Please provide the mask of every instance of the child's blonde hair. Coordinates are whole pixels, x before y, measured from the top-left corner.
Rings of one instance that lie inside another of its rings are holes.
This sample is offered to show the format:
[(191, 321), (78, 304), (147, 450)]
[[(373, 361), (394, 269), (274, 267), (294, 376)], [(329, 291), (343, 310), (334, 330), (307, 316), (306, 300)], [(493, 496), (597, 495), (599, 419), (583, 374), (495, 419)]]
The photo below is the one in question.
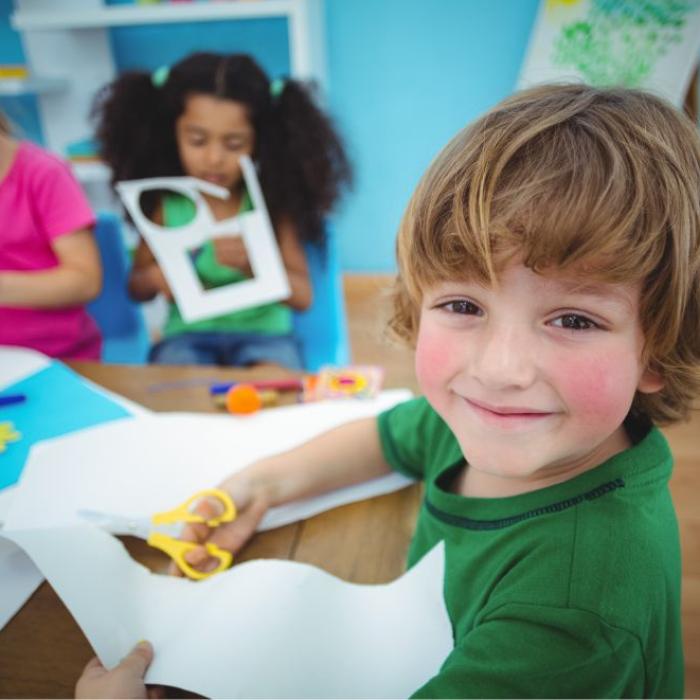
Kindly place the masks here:
[(395, 288), (392, 328), (403, 339), (415, 342), (423, 289), (441, 280), (473, 278), (494, 284), (500, 264), (517, 253), (534, 272), (569, 268), (603, 281), (641, 284), (640, 319), (645, 336), (644, 363), (662, 375), (665, 385), (659, 394), (636, 394), (633, 405), (658, 423), (668, 423), (687, 417), (693, 398), (700, 392), (700, 140), (691, 121), (662, 100), (638, 90), (598, 89), (582, 85), (547, 85), (516, 93), (456, 136), (436, 158), (417, 187), (401, 223), (397, 246), (399, 274)]

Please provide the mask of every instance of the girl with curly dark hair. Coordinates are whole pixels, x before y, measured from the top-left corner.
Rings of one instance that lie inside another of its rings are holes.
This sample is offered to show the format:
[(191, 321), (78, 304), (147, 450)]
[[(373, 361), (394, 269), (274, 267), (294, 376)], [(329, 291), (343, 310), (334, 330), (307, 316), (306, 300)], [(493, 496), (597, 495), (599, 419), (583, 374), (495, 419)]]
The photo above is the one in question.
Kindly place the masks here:
[[(154, 177), (191, 176), (228, 188), (231, 197), (223, 200), (202, 193), (216, 220), (225, 220), (251, 208), (238, 160), (244, 154), (254, 159), (292, 293), (283, 303), (273, 303), (191, 323), (182, 318), (163, 273), (143, 238), (135, 254), (129, 285), (130, 296), (144, 302), (161, 293), (171, 302), (163, 339), (151, 349), (150, 362), (174, 364), (214, 364), (243, 366), (270, 362), (298, 369), (303, 365), (292, 329), (292, 310), (305, 310), (312, 303), (312, 291), (303, 243), (325, 245), (324, 219), (351, 180), (351, 169), (341, 141), (328, 118), (315, 103), (309, 88), (296, 80), (271, 80), (250, 56), (193, 53), (168, 69), (162, 68), (152, 74), (144, 72), (126, 72), (98, 93), (93, 109), (102, 158), (112, 167), (112, 182)], [(233, 283), (251, 275), (250, 265), (242, 240), (237, 237), (214, 237), (199, 254), (195, 264), (201, 281), (212, 286)], [(191, 203), (179, 194), (164, 193), (152, 201), (142, 200), (147, 216), (163, 226), (181, 225), (191, 213)]]

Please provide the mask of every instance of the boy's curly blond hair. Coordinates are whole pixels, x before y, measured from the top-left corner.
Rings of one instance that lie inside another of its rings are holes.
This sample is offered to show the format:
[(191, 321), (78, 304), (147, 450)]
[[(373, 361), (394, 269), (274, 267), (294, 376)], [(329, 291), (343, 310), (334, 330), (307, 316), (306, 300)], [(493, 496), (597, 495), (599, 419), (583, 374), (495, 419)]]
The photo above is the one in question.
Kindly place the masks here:
[(693, 399), (700, 391), (700, 139), (691, 121), (663, 100), (638, 90), (598, 89), (583, 85), (546, 85), (522, 91), (504, 101), (459, 134), (439, 154), (421, 180), (404, 214), (397, 241), (399, 272), (394, 291), (393, 331), (413, 344), (417, 333), (423, 289), (441, 280), (471, 278), (493, 284), (502, 261), (516, 253), (536, 272), (567, 269), (587, 273), (599, 281), (637, 283), (641, 285), (640, 318), (645, 338), (644, 363), (662, 375), (665, 386), (658, 394), (636, 394), (633, 406), (660, 424), (686, 418)]

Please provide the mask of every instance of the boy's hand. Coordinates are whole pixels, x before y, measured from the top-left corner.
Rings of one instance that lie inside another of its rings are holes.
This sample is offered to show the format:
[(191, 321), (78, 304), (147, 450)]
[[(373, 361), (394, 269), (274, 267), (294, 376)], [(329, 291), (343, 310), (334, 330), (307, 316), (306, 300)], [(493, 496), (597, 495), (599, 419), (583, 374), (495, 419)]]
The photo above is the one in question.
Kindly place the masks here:
[(77, 683), (75, 693), (75, 698), (164, 698), (164, 690), (160, 687), (146, 688), (143, 680), (145, 673), (153, 658), (153, 649), (148, 642), (142, 641), (113, 669), (108, 671), (96, 657), (89, 661)]
[[(220, 548), (235, 554), (245, 545), (255, 532), (259, 523), (269, 508), (269, 501), (263, 488), (251, 483), (243, 471), (230, 477), (216, 487), (227, 492), (231, 496), (236, 509), (236, 517), (233, 521), (214, 528), (199, 523), (186, 525), (179, 539), (203, 544), (212, 542)], [(206, 550), (203, 546), (186, 553), (186, 559), (189, 564), (202, 571), (211, 571), (219, 565), (219, 561), (209, 556)], [(215, 499), (204, 499), (198, 505), (195, 511), (207, 518), (212, 518), (221, 513), (221, 504)], [(169, 573), (178, 576), (184, 575), (175, 564), (171, 563)]]

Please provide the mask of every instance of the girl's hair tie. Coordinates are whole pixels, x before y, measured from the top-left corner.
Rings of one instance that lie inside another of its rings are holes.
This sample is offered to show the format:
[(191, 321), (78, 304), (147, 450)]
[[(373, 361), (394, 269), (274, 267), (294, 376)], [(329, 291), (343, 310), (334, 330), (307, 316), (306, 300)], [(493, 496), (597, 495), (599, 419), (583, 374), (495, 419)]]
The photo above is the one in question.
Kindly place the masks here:
[(286, 83), (285, 79), (281, 78), (277, 78), (270, 82), (270, 86), (269, 88), (270, 94), (273, 99), (277, 99), (281, 95), (284, 90)]
[(170, 70), (169, 66), (163, 65), (154, 70), (151, 75), (151, 82), (156, 88), (160, 88), (164, 86), (167, 81), (169, 76)]

